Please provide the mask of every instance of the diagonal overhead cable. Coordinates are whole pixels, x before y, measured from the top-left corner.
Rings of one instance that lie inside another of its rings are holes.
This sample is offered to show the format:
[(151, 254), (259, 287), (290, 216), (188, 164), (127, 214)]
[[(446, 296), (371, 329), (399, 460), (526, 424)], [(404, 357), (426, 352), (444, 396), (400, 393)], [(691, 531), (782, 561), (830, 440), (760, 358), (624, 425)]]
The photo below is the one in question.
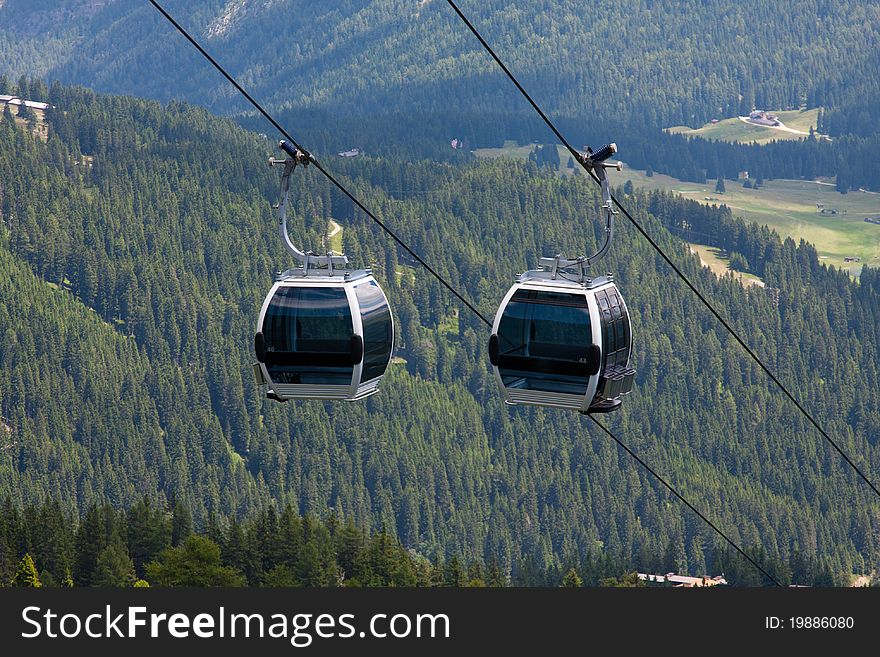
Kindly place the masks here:
[(309, 162), (398, 244), (423, 266), (434, 277), (466, 306), (481, 319), (491, 326), (491, 322), (469, 301), (463, 296), (443, 277), (437, 272), (393, 231), (372, 212), (310, 154), (216, 61), (160, 4), (155, 0), (149, 0), (152, 5), (229, 81), (260, 113), (268, 121), (300, 151), (308, 157)]
[[(435, 271), (412, 249), (405, 243), (388, 227), (382, 222), (334, 177), (325, 169), (312, 156), (308, 155), (309, 161), (341, 191), (423, 266), (481, 320), (491, 328), (492, 322), (475, 308), (469, 301)], [(768, 579), (777, 586), (782, 585), (731, 539), (649, 466), (607, 428), (591, 415), (590, 419), (608, 435), (631, 457), (671, 492)], [(302, 153), (309, 154), (209, 53), (155, 0), (149, 0), (152, 5), (259, 111), (264, 117)]]
[[(616, 206), (630, 222), (730, 334), (826, 440), (873, 491), (880, 498), (880, 491), (875, 485), (777, 377), (728, 322), (696, 287), (620, 202), (612, 195), (612, 200)], [(482, 36), (453, 0), (447, 2), (533, 108), (565, 147), (598, 184), (599, 180), (595, 173), (586, 165), (582, 154), (569, 143)]]
[(769, 580), (781, 588), (782, 584), (771, 575), (710, 520), (679, 493), (664, 479), (645, 462), (613, 433), (592, 414), (587, 413), (588, 417), (622, 449), (655, 478), (692, 511), (708, 525), (739, 553), (746, 559)]

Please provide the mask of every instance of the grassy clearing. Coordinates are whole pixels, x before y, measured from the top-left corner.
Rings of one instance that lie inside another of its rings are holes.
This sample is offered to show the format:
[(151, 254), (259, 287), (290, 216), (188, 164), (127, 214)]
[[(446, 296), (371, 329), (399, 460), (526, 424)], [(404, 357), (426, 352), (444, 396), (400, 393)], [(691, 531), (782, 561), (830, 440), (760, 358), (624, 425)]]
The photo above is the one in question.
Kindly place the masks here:
[(810, 127), (817, 128), (820, 108), (809, 109), (776, 112), (780, 119), (785, 126), (804, 132), (809, 132)]
[[(48, 141), (48, 126), (45, 120), (45, 111), (37, 108), (32, 108), (36, 119), (32, 132), (34, 135), (44, 142)], [(19, 118), (19, 107), (10, 104), (10, 110), (13, 116), (13, 119), (16, 125), (26, 128), (28, 123), (25, 119)], [(0, 106), (0, 120), (2, 120), (2, 106)]]
[(458, 311), (454, 310), (451, 316), (445, 317), (443, 321), (438, 326), (438, 332), (442, 335), (450, 336), (451, 335), (457, 337), (459, 332), (459, 318)]
[(401, 286), (414, 285), (416, 278), (416, 273), (414, 268), (407, 265), (399, 264), (395, 272), (398, 282)]
[[(880, 194), (854, 191), (844, 195), (837, 193), (831, 181), (772, 180), (766, 182), (761, 189), (747, 189), (735, 181), (726, 181), (726, 194), (716, 194), (714, 180), (702, 184), (685, 182), (659, 173), (647, 178), (645, 172), (626, 168), (622, 173), (611, 172), (612, 185), (618, 186), (630, 179), (636, 187), (670, 191), (709, 205), (727, 204), (738, 217), (775, 229), (782, 237), (791, 237), (797, 241), (803, 239), (815, 245), (823, 262), (847, 269), (851, 275), (858, 276), (863, 264), (880, 267), (880, 226), (864, 222), (864, 217), (880, 215)], [(518, 146), (515, 142), (506, 142), (502, 148), (478, 149), (475, 153), (477, 157), (527, 159), (535, 145)], [(560, 175), (572, 175), (572, 170), (566, 167), (570, 153), (560, 145)], [(837, 209), (838, 215), (820, 215), (816, 203), (823, 203), (826, 210)], [(780, 113), (782, 120), (794, 128), (804, 124), (787, 120), (786, 114), (807, 114), (807, 112)], [(845, 257), (860, 257), (861, 263), (846, 263)], [(801, 116), (802, 122), (810, 121), (809, 117)]]
[(343, 253), (343, 228), (337, 223), (331, 219), (328, 223), (327, 234), (329, 249), (337, 253)]
[(503, 146), (498, 148), (481, 148), (473, 151), (476, 156), (482, 158), (491, 158), (506, 157), (516, 159), (527, 159), (530, 154), (534, 149), (536, 144), (529, 144), (520, 146), (514, 141), (510, 140), (506, 140)]
[(700, 257), (701, 263), (704, 267), (708, 267), (719, 277), (728, 275), (732, 273), (737, 280), (745, 287), (756, 285), (763, 287), (764, 283), (759, 277), (749, 273), (738, 272), (730, 269), (728, 255), (716, 247), (692, 243), (688, 245), (691, 252)]
[[(535, 148), (537, 144), (533, 143), (522, 146), (511, 140), (506, 140), (503, 146), (498, 148), (483, 148), (472, 151), (476, 157), (492, 159), (502, 157), (521, 160), (527, 160), (529, 156)], [(560, 166), (559, 173), (565, 175), (572, 175), (573, 171), (567, 167), (567, 163), (571, 155), (567, 149), (561, 145), (557, 145), (560, 158)]]
[[(675, 126), (667, 129), (669, 133), (683, 134), (690, 137), (700, 137), (705, 139), (737, 143), (750, 143), (755, 142), (761, 144), (776, 140), (792, 140), (803, 139), (805, 135), (743, 122), (738, 116), (721, 120), (717, 124), (708, 123), (698, 129), (692, 129), (686, 126)], [(806, 133), (818, 125), (819, 108), (802, 110), (782, 111), (775, 112), (781, 121), (786, 127)]]
[[(775, 180), (766, 182), (762, 189), (746, 189), (734, 181), (726, 181), (726, 194), (714, 193), (715, 181), (709, 181), (705, 184), (684, 182), (661, 174), (647, 177), (643, 171), (624, 169), (623, 173), (614, 175), (616, 185), (630, 179), (636, 187), (670, 191), (703, 203), (717, 205), (726, 204), (739, 217), (774, 228), (781, 236), (798, 240), (803, 239), (815, 245), (823, 262), (847, 269), (853, 275), (858, 275), (863, 264), (880, 267), (880, 226), (863, 222), (866, 216), (880, 215), (880, 194), (856, 191), (843, 195), (836, 192), (834, 186), (826, 181)], [(826, 209), (836, 209), (840, 214), (832, 216), (818, 214), (816, 203), (823, 203)], [(861, 257), (861, 263), (845, 263), (845, 257)]]

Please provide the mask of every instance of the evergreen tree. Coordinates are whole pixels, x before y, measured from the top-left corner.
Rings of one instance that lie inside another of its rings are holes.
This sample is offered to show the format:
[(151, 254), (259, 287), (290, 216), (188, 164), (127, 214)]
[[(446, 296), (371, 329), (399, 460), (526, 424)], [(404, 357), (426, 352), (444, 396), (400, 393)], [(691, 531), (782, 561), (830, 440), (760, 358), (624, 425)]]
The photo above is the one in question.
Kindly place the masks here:
[(454, 587), (463, 587), (466, 583), (465, 572), (458, 557), (454, 555), (446, 562), (443, 574), (443, 582), (445, 586)]
[(733, 270), (743, 272), (748, 272), (750, 268), (748, 261), (742, 253), (734, 252), (729, 255), (729, 267)]
[(141, 498), (128, 512), (126, 517), (128, 549), (138, 573), (144, 573), (143, 568), (147, 562), (157, 557), (167, 547), (171, 544), (172, 528), (163, 511), (157, 507), (147, 498)]
[(16, 587), (37, 588), (42, 586), (38, 576), (36, 567), (30, 554), (26, 553), (19, 563), (15, 574), (10, 584), (11, 586)]
[(16, 86), (15, 92), (22, 100), (30, 98), (30, 84), (28, 79), (26, 75), (21, 75)]
[(560, 585), (563, 587), (570, 588), (579, 588), (583, 586), (583, 581), (573, 566), (565, 574)]
[(158, 560), (148, 563), (145, 568), (146, 578), (152, 586), (166, 587), (185, 586), (208, 587), (232, 587), (243, 586), (246, 581), (243, 575), (232, 568), (221, 565), (220, 547), (205, 537), (191, 535), (178, 547), (170, 547), (163, 550)]
[(508, 586), (507, 578), (502, 574), (496, 555), (491, 555), (488, 566), (487, 586), (495, 588)]
[(98, 556), (95, 571), (90, 579), (93, 586), (108, 587), (131, 587), (137, 579), (133, 562), (129, 555), (125, 546), (120, 539), (115, 539), (105, 547)]
[(269, 571), (263, 578), (263, 586), (271, 588), (275, 587), (280, 588), (285, 588), (302, 587), (303, 583), (299, 578), (294, 568), (287, 564), (278, 564)]
[(638, 572), (629, 572), (617, 577), (611, 577), (603, 578), (599, 584), (600, 587), (616, 588), (633, 588), (644, 587), (645, 583), (638, 577)]
[(5, 585), (13, 579), (15, 571), (15, 563), (11, 552), (4, 542), (0, 540), (0, 585)]
[(847, 194), (852, 187), (851, 178), (851, 170), (848, 159), (842, 156), (841, 155), (838, 165), (835, 186), (836, 191), (842, 194)]
[[(479, 561), (473, 561), (468, 567), (466, 577), (468, 587), (482, 588), (487, 586), (485, 575), (482, 565)], [(401, 563), (406, 563), (402, 559)]]
[(178, 546), (187, 538), (192, 534), (192, 517), (189, 509), (178, 501), (176, 501), (172, 513), (172, 528), (171, 543), (174, 547)]
[(95, 572), (99, 556), (110, 541), (115, 532), (120, 531), (116, 524), (116, 513), (108, 506), (91, 508), (87, 511), (78, 528), (75, 535), (74, 562), (74, 570), (76, 574), (76, 584), (83, 586), (90, 586)]

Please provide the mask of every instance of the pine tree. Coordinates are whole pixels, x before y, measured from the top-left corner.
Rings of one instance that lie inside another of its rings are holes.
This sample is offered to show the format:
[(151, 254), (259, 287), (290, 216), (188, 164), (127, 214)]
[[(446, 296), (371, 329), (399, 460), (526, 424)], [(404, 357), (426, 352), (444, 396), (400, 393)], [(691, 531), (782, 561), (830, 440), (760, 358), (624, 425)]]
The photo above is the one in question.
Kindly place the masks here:
[(600, 587), (616, 588), (633, 588), (644, 587), (645, 583), (639, 578), (637, 572), (629, 572), (617, 577), (611, 577), (603, 578), (599, 584)]
[(487, 585), (482, 565), (479, 561), (473, 561), (468, 567), (466, 578), (468, 587), (475, 587), (479, 588), (488, 586)]
[(26, 553), (19, 563), (17, 570), (11, 582), (11, 586), (16, 587), (35, 588), (42, 587), (35, 564), (29, 553)]
[(488, 568), (488, 576), (487, 585), (490, 587), (506, 587), (508, 584), (507, 579), (502, 572), (495, 554), (490, 557)]
[(179, 500), (175, 502), (172, 514), (172, 527), (171, 544), (176, 547), (192, 534), (192, 517), (189, 510)]
[(567, 571), (562, 580), (561, 586), (567, 588), (579, 588), (583, 586), (583, 581), (573, 566)]
[(3, 536), (0, 536), (0, 585), (4, 585), (13, 579), (15, 571), (15, 563), (12, 551)]
[(148, 498), (143, 498), (128, 511), (126, 524), (128, 531), (127, 536), (129, 551), (138, 572), (143, 572), (144, 565), (149, 561), (156, 558), (171, 542), (171, 526), (161, 508), (157, 508)]
[(444, 585), (452, 587), (462, 587), (466, 584), (465, 574), (460, 561), (457, 555), (453, 555), (446, 563), (443, 575)]
[(246, 581), (243, 575), (232, 568), (221, 565), (220, 547), (205, 537), (191, 535), (181, 546), (167, 548), (162, 552), (158, 560), (148, 563), (145, 568), (148, 581), (154, 586), (166, 587), (185, 586), (207, 587), (222, 586), (233, 587), (244, 586)]
[(30, 97), (29, 82), (27, 76), (21, 75), (18, 80), (15, 91), (14, 93), (23, 99)]
[(92, 585), (103, 587), (131, 587), (137, 579), (133, 562), (121, 540), (117, 539), (105, 547), (98, 556), (95, 570), (91, 578)]
[(99, 554), (106, 546), (109, 539), (108, 532), (114, 529), (115, 514), (109, 506), (90, 508), (81, 521), (75, 536), (74, 563), (74, 569), (77, 585), (90, 586), (92, 576), (95, 571)]

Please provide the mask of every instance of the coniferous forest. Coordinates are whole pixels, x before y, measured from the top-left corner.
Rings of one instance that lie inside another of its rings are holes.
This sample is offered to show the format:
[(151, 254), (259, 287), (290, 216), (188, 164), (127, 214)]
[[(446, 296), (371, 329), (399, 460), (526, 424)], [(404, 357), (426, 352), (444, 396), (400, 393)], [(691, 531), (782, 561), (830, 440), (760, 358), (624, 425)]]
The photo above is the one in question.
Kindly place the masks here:
[[(733, 584), (761, 585), (759, 573), (733, 556), (712, 532), (584, 417), (559, 411), (504, 406), (490, 373), (484, 326), (312, 169), (297, 170), (291, 185), (294, 235), (316, 251), (331, 219), (343, 226), (343, 248), (356, 265), (371, 266), (390, 298), (398, 332), (396, 356), (379, 394), (357, 405), (302, 402), (280, 405), (262, 398), (250, 375), (256, 316), (276, 270), (289, 266), (274, 229), (278, 173), (265, 166), (275, 141), (194, 106), (106, 95), (55, 83), (46, 87), (48, 139), (45, 143), (7, 117), (0, 120), (0, 497), (5, 500), (0, 559), (2, 581), (84, 585), (129, 583), (316, 584), (560, 584), (572, 568), (583, 583), (597, 584), (635, 570), (724, 573)], [(608, 261), (634, 315), (636, 387), (609, 425), (620, 437), (783, 583), (839, 584), (877, 569), (880, 503), (623, 219)], [(734, 218), (725, 207), (708, 207), (670, 195), (617, 190), (627, 207), (869, 476), (880, 474), (879, 273), (866, 267), (858, 281), (819, 262), (815, 249)], [(559, 177), (536, 162), (408, 159), (376, 156), (348, 160), (315, 150), (359, 197), (490, 318), (514, 277), (545, 254), (592, 252), (600, 236), (597, 190), (586, 176)], [(732, 276), (718, 279), (688, 252), (682, 237), (690, 228), (713, 235), (717, 246), (737, 254), (767, 286), (745, 288)], [(179, 565), (191, 559), (204, 565), (203, 581), (182, 582)]]
[[(839, 175), (841, 189), (880, 189), (876, 155), (880, 150), (880, 51), (872, 45), (880, 39), (880, 6), (861, 0), (781, 0), (770, 4), (735, 0), (621, 0), (602, 8), (568, 0), (511, 3), (498, 0), (462, 0), (462, 7), (575, 145), (619, 142), (629, 165), (699, 182), (751, 170), (765, 179)], [(549, 132), (442, 0), (366, 0), (249, 2), (166, 0), (169, 12), (186, 17), (187, 27), (287, 125), (294, 125), (312, 147), (338, 151), (353, 148), (390, 157), (456, 159), (448, 144), (454, 136), (476, 147), (547, 140)], [(242, 97), (207, 69), (201, 56), (176, 34), (148, 3), (83, 0), (54, 1), (6, 0), (0, 6), (0, 72), (13, 82), (25, 74), (160, 100), (184, 99), (221, 114), (235, 115), (259, 132), (267, 127)], [(712, 119), (748, 114), (752, 108), (778, 110), (821, 107), (817, 130), (833, 137), (832, 143), (810, 139), (757, 147), (685, 139), (662, 130), (675, 125), (698, 127)]]
[[(123, 512), (106, 505), (90, 508), (79, 522), (71, 522), (55, 501), (18, 511), (7, 498), (2, 507), (4, 517), (0, 521), (0, 566), (6, 586), (33, 587), (261, 586), (266, 587), (434, 587), (438, 586), (503, 587), (518, 583), (566, 586), (573, 579), (589, 586), (619, 586), (626, 581), (626, 563), (599, 553), (589, 553), (578, 563), (572, 563), (563, 574), (557, 567), (547, 572), (523, 572), (521, 582), (511, 582), (496, 560), (464, 562), (454, 555), (448, 559), (432, 561), (405, 547), (384, 529), (370, 536), (350, 519), (343, 523), (333, 514), (322, 521), (310, 516), (299, 516), (289, 505), (277, 513), (272, 505), (240, 522), (234, 518), (222, 525), (212, 518), (201, 531), (194, 532), (190, 514), (180, 503), (164, 509), (144, 498)], [(19, 552), (24, 554), (15, 564), (11, 556)], [(803, 561), (805, 569), (815, 568), (815, 564)], [(730, 559), (732, 569), (739, 563)]]

